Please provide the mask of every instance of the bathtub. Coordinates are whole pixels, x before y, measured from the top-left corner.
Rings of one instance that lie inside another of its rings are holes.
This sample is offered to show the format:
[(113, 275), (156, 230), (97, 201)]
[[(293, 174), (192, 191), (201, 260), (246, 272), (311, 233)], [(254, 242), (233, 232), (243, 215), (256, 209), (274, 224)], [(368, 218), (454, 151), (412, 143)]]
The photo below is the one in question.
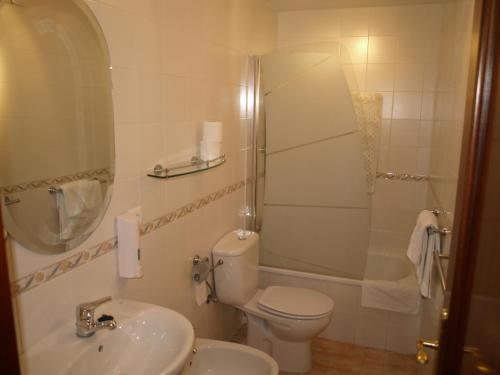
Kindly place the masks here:
[(370, 250), (367, 259), (362, 287), (361, 305), (364, 307), (374, 308), (407, 314), (418, 314), (420, 310), (420, 305), (421, 299), (414, 266), (405, 255), (400, 255)]
[[(320, 336), (331, 340), (344, 342), (406, 354), (414, 353), (415, 343), (420, 331), (421, 313), (420, 309), (416, 314), (410, 314), (392, 311), (384, 309), (362, 306), (361, 302), (364, 280), (360, 280), (341, 277), (316, 274), (272, 267), (260, 266), (259, 285), (262, 288), (273, 285), (293, 286), (313, 289), (325, 293), (335, 301), (335, 305), (331, 323)], [(380, 265), (367, 270), (370, 280), (391, 282), (400, 287), (402, 280), (412, 281), (416, 288), (416, 279), (410, 263), (402, 256), (371, 250), (366, 264)], [(404, 254), (403, 249), (397, 253)]]
[(370, 251), (367, 258), (367, 262), (365, 268), (365, 273), (364, 278), (371, 280), (383, 280), (396, 282), (407, 277), (413, 277), (416, 281), (414, 267), (406, 256), (392, 254), (381, 251)]

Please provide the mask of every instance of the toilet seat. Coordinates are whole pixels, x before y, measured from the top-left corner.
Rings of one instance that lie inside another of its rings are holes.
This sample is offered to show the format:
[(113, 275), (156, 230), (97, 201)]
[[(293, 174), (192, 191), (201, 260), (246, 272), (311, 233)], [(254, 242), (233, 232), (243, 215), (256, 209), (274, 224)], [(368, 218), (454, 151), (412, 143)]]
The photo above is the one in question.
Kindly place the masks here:
[(312, 320), (321, 318), (330, 314), (334, 307), (334, 303), (332, 299), (321, 293), (309, 289), (290, 287), (272, 286), (265, 289), (259, 297), (257, 303), (258, 308), (268, 313), (286, 318), (304, 320)]

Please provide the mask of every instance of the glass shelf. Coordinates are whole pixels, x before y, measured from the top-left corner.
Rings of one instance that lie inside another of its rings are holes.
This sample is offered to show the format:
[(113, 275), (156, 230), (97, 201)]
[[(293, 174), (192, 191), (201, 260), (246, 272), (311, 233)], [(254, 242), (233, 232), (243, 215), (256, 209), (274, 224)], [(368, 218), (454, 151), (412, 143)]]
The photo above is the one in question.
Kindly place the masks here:
[(160, 179), (169, 179), (175, 177), (183, 176), (200, 172), (215, 168), (221, 165), (226, 162), (225, 154), (222, 154), (221, 156), (215, 159), (204, 161), (197, 156), (193, 156), (189, 162), (185, 162), (176, 164), (166, 167), (159, 164), (154, 167), (153, 171), (147, 174), (147, 176)]

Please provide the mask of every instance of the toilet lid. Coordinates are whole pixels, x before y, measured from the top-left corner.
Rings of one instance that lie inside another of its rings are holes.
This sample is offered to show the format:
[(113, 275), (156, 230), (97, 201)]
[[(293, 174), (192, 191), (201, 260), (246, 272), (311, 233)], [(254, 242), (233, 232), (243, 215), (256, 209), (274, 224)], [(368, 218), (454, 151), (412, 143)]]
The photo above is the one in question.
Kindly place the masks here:
[(264, 290), (258, 300), (258, 306), (264, 310), (284, 314), (291, 317), (311, 319), (324, 316), (328, 314), (333, 310), (334, 304), (333, 300), (324, 294), (308, 289), (291, 287), (271, 286)]

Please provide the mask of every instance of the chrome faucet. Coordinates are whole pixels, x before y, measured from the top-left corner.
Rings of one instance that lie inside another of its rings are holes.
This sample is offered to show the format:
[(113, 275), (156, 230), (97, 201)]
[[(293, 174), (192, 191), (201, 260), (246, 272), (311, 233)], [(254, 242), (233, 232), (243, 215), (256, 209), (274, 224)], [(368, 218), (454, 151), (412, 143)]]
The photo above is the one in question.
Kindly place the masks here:
[(117, 325), (113, 317), (109, 315), (103, 315), (95, 321), (94, 316), (95, 309), (102, 304), (111, 300), (112, 298), (108, 296), (95, 301), (79, 304), (76, 308), (76, 333), (78, 337), (90, 337), (98, 330), (104, 328), (115, 329)]

